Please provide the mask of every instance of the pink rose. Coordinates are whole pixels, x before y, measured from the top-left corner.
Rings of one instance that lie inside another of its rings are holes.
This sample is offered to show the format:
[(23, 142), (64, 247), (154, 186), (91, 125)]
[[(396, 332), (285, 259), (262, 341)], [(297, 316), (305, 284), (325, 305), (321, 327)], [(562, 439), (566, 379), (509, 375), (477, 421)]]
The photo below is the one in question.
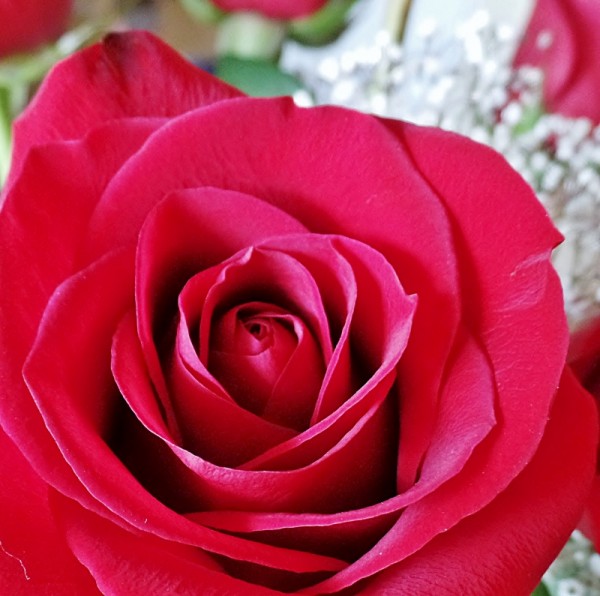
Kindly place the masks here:
[(564, 365), (568, 337), (559, 282), (548, 257), (560, 237), (530, 189), (496, 152), (456, 135), (331, 107), (298, 109), (289, 98), (251, 99), (198, 70), (149, 34), (114, 35), (62, 63), (52, 72), (16, 128), (14, 160), (0, 215), (0, 423), (16, 447), (2, 437), (1, 570), (7, 593), (150, 594), (400, 593), (529, 594), (576, 524), (594, 472), (597, 429), (594, 404)]
[(226, 11), (252, 11), (257, 12), (274, 19), (293, 19), (307, 16), (321, 9), (327, 2), (327, 0), (210, 0), (219, 8)]
[(66, 28), (72, 10), (73, 0), (0, 0), (0, 57), (10, 54), (34, 49), (41, 44), (51, 41), (60, 35)]
[(600, 2), (596, 0), (538, 0), (521, 46), (516, 57), (516, 65), (526, 64), (538, 66), (543, 69), (545, 76), (544, 90), (546, 105), (549, 111), (572, 117), (587, 117), (596, 122), (600, 122), (600, 63), (598, 59), (600, 52)]

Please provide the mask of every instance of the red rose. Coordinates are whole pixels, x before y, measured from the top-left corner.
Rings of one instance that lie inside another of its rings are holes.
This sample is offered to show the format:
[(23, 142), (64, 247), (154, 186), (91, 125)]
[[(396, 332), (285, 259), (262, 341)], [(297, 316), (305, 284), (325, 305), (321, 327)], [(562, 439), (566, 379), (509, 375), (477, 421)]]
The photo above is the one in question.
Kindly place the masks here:
[(549, 111), (560, 113), (572, 117), (587, 117), (596, 122), (600, 122), (600, 103), (597, 98), (600, 87), (600, 64), (597, 59), (600, 54), (600, 3), (596, 0), (537, 0), (535, 8), (516, 58), (516, 65), (527, 64), (537, 66), (543, 69), (545, 75), (544, 90), (545, 100)]
[(327, 2), (327, 0), (211, 0), (216, 6), (226, 11), (252, 11), (257, 12), (274, 19), (293, 19), (307, 16), (321, 9)]
[(51, 41), (60, 35), (66, 29), (74, 0), (0, 0), (0, 56), (33, 49), (40, 44)]
[(146, 33), (114, 35), (57, 66), (17, 126), (13, 165), (0, 218), (0, 421), (25, 459), (8, 443), (3, 454), (2, 561), (9, 593), (53, 587), (52, 593), (103, 593), (270, 594), (281, 592), (385, 594), (525, 594), (531, 591), (576, 524), (593, 474), (597, 425), (592, 400), (563, 369), (568, 338), (559, 283), (548, 259), (559, 237), (532, 192), (495, 152), (456, 135), (330, 107), (302, 110), (288, 98), (250, 99), (198, 70)]

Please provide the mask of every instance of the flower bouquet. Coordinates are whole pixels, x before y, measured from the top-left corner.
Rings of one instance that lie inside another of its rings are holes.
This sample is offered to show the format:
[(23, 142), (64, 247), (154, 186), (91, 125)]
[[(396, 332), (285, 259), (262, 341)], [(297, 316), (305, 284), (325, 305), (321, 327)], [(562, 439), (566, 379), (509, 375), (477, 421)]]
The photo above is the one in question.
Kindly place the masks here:
[(11, 168), (0, 199), (0, 422), (1, 460), (0, 587), (10, 594), (457, 594), (531, 594), (581, 519), (595, 477), (598, 430), (595, 402), (567, 364), (569, 333), (560, 280), (550, 258), (562, 238), (532, 189), (496, 150), (453, 132), (335, 106), (300, 107), (289, 97), (253, 98), (196, 67), (151, 33), (114, 33), (55, 66), (15, 125)]

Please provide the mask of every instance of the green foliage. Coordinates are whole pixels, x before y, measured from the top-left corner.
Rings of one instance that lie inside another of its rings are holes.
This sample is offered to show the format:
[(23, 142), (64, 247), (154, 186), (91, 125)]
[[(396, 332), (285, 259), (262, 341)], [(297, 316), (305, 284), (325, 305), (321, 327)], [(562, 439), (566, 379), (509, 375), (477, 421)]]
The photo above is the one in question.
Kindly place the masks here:
[(531, 596), (550, 596), (550, 592), (548, 590), (545, 586), (543, 582), (538, 585), (538, 586), (534, 591)]
[(232, 56), (224, 56), (217, 61), (216, 74), (219, 78), (240, 89), (249, 95), (257, 97), (267, 97), (293, 94), (302, 87), (299, 81), (294, 77), (279, 70), (276, 65), (268, 61), (252, 60), (244, 59)]
[(322, 45), (331, 42), (339, 35), (346, 25), (347, 13), (356, 0), (329, 0), (322, 9), (308, 17), (291, 21), (289, 31), (292, 38), (301, 43), (309, 45)]
[(214, 23), (219, 21), (224, 17), (225, 13), (214, 5), (210, 0), (180, 0), (182, 6), (191, 16), (203, 22), (210, 23)]

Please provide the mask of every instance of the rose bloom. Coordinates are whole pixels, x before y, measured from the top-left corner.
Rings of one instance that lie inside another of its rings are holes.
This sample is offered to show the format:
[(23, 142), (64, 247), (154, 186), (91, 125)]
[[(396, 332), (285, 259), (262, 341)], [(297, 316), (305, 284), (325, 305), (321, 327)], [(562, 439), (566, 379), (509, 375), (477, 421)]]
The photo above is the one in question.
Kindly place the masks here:
[(114, 35), (57, 66), (16, 128), (14, 161), (0, 217), (0, 420), (3, 426), (0, 572), (6, 593), (210, 594), (529, 594), (578, 521), (594, 472), (597, 427), (593, 401), (564, 366), (568, 338), (559, 284), (548, 257), (560, 237), (530, 189), (497, 153), (460, 136), (332, 107), (297, 108), (290, 98), (251, 99), (190, 65), (148, 33)]
[(516, 65), (528, 64), (540, 67), (545, 72), (544, 93), (547, 110), (571, 117), (586, 117), (595, 122), (600, 122), (600, 104), (598, 97), (600, 86), (600, 64), (598, 60), (600, 53), (600, 4), (597, 0), (537, 0), (521, 46), (516, 57)]
[(322, 8), (329, 0), (211, 0), (216, 6), (225, 11), (248, 11), (257, 12), (274, 19), (293, 19), (308, 16)]
[(0, 0), (0, 57), (10, 54), (34, 49), (41, 44), (51, 41), (60, 35), (66, 29), (72, 9), (73, 0)]

